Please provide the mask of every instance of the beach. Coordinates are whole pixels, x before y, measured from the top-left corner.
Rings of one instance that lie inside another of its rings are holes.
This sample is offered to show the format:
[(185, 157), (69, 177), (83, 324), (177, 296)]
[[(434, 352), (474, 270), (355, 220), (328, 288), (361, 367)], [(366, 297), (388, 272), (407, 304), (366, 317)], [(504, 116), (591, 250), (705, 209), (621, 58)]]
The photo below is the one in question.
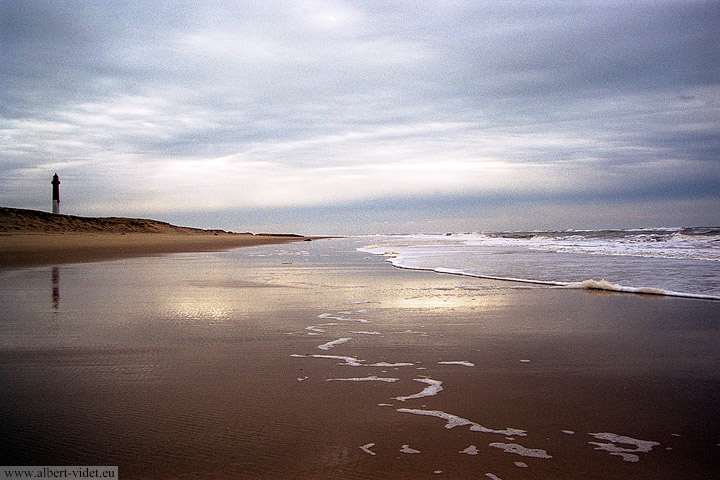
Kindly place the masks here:
[(382, 257), (358, 252), (362, 239), (331, 239), (212, 252), (193, 252), (0, 270), (0, 369), (4, 465), (119, 465), (120, 478), (371, 478), (630, 479), (713, 478), (720, 470), (719, 303), (715, 301), (555, 288), (392, 268)]
[(81, 217), (66, 215), (54, 215), (44, 212), (0, 207), (0, 268), (96, 261), (143, 255), (153, 255), (193, 251), (214, 251), (249, 246), (305, 240), (311, 239), (297, 235), (287, 234), (275, 235), (269, 234), (233, 233), (220, 230), (206, 230), (177, 226), (153, 220), (114, 217), (104, 218)]

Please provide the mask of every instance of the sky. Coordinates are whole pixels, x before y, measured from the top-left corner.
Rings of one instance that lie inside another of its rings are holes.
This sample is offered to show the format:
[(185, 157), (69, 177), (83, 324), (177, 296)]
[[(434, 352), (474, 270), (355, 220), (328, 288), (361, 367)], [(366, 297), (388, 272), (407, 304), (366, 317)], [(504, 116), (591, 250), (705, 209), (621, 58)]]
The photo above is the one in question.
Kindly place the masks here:
[(128, 216), (159, 219), (183, 225), (239, 231), (320, 234), (389, 233), (720, 225), (720, 1), (667, 0), (521, 1), (122, 1), (0, 0), (0, 206), (51, 210), (51, 175), (60, 175), (61, 213), (92, 216)]

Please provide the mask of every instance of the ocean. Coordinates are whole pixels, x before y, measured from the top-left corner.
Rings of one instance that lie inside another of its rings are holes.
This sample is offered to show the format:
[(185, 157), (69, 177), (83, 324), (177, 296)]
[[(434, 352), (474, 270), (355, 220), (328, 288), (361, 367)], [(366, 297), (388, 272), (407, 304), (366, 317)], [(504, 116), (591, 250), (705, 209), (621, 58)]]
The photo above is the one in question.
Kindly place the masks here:
[(510, 280), (522, 283), (567, 288), (596, 289), (720, 300), (720, 227), (707, 227), (609, 230), (524, 231), (489, 233), (464, 233), (368, 236), (364, 238), (365, 244), (359, 251), (383, 256), (396, 267), (493, 279)]

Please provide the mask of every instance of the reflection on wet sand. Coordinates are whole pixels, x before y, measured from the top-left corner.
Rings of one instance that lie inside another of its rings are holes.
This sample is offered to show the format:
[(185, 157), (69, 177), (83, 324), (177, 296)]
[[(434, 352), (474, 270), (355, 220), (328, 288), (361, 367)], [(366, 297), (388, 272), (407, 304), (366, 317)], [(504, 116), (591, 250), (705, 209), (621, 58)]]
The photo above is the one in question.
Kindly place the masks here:
[(56, 313), (59, 308), (60, 296), (60, 267), (52, 267), (52, 299), (53, 309)]

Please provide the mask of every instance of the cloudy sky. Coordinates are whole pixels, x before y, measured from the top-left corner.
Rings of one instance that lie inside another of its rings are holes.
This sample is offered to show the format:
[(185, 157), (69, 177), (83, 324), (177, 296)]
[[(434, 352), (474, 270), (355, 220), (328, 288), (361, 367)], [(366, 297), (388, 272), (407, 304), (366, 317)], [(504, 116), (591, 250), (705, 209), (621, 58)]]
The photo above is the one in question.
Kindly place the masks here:
[(155, 218), (181, 224), (234, 230), (315, 233), (421, 232), (521, 229), (702, 225), (720, 225), (720, 1), (667, 0), (521, 1), (100, 1), (0, 0), (0, 205), (50, 210), (51, 175), (60, 174), (62, 213), (97, 216), (124, 215)]

